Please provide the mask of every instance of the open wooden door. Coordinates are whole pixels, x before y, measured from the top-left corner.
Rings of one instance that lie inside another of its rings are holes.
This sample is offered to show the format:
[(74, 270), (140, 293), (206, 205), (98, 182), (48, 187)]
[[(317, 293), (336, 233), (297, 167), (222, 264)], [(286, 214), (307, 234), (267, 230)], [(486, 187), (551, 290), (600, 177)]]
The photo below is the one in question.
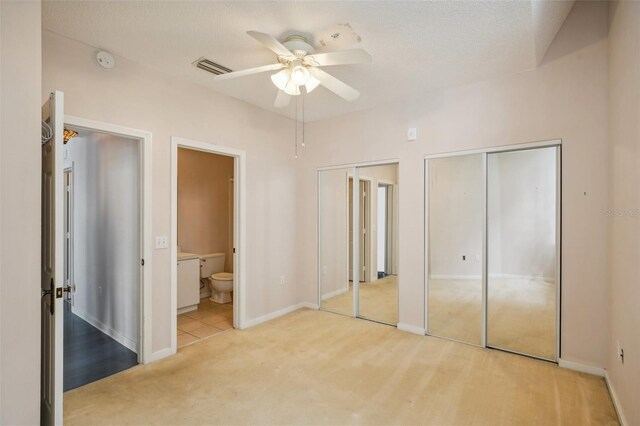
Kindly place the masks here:
[(42, 109), (42, 120), (50, 127), (50, 139), (42, 144), (42, 175), (41, 258), (41, 285), (42, 289), (41, 310), (41, 425), (62, 425), (63, 368), (63, 283), (64, 221), (63, 205), (64, 195), (62, 154), (63, 144), (64, 112), (63, 107), (64, 93), (56, 91), (44, 105)]

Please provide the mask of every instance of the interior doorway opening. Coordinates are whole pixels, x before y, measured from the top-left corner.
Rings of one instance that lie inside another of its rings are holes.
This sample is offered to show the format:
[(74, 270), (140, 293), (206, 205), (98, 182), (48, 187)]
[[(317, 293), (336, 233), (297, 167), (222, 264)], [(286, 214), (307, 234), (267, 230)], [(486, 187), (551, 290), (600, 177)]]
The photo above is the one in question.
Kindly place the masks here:
[[(42, 424), (62, 424), (64, 390), (74, 386), (72, 382), (65, 383), (65, 372), (72, 372), (69, 342), (74, 337), (75, 325), (69, 322), (82, 306), (79, 289), (81, 280), (84, 295), (94, 294), (82, 302), (97, 306), (106, 299), (117, 306), (123, 299), (117, 291), (109, 291), (116, 280), (110, 267), (98, 270), (95, 260), (107, 265), (119, 256), (130, 260), (134, 253), (139, 257), (132, 261), (137, 277), (128, 276), (138, 283), (137, 289), (138, 317), (135, 331), (128, 330), (136, 341), (128, 350), (134, 353), (136, 362), (145, 363), (151, 360), (150, 308), (151, 258), (145, 259), (150, 252), (151, 212), (151, 133), (72, 116), (64, 115), (64, 92), (54, 91), (42, 107), (41, 208), (41, 372), (40, 415)], [(72, 153), (64, 146), (74, 137), (92, 135), (95, 141), (117, 140), (135, 146), (137, 164), (129, 168), (121, 168), (125, 162), (114, 161), (118, 157), (111, 155), (115, 146), (104, 144), (105, 156), (90, 155), (89, 146), (96, 148), (94, 143), (78, 144), (78, 152)], [(126, 223), (137, 227), (137, 235), (128, 235), (129, 240), (137, 240), (137, 245), (125, 244), (130, 250), (120, 249), (120, 240), (108, 232), (105, 241), (101, 241), (86, 230), (95, 226), (104, 235), (105, 227), (100, 215), (107, 215), (111, 228), (118, 230), (121, 224), (112, 220), (122, 208), (137, 206), (137, 214), (125, 214)], [(99, 318), (81, 318), (78, 323), (98, 331), (102, 336), (116, 341), (127, 336), (116, 336)], [(89, 362), (95, 354), (96, 345), (90, 342), (72, 348), (72, 354), (85, 356), (85, 365), (77, 365), (93, 372), (97, 371), (96, 364)], [(126, 177), (136, 180), (128, 189), (130, 197), (113, 205), (107, 200), (120, 192), (108, 190), (110, 184), (127, 181)], [(87, 175), (86, 180), (79, 179), (80, 167), (74, 167), (74, 157), (87, 159), (77, 162), (106, 185), (90, 185), (96, 180)], [(100, 197), (95, 203), (86, 202), (81, 212), (78, 200), (82, 198), (78, 187), (81, 182), (94, 192), (86, 191), (86, 197)], [(77, 248), (78, 242), (95, 245), (108, 244), (112, 250), (92, 251)], [(79, 272), (79, 255), (85, 256), (84, 261), (94, 261), (86, 269), (84, 278)], [(110, 374), (102, 371), (98, 377), (83, 377), (78, 386)], [(103, 293), (90, 292), (91, 283), (103, 284)], [(95, 167), (104, 161), (111, 160), (111, 167)], [(84, 238), (79, 231), (79, 224), (83, 225)], [(93, 353), (85, 351), (88, 347), (94, 349)], [(100, 209), (95, 208), (96, 203), (104, 207)], [(71, 291), (72, 297), (63, 297)], [(72, 312), (71, 302), (76, 312)], [(104, 282), (109, 284), (105, 290)]]
[[(175, 353), (179, 347), (191, 343), (229, 329), (244, 327), (245, 298), (245, 231), (246, 227), (245, 194), (245, 173), (246, 155), (244, 151), (176, 137), (172, 137), (171, 158), (171, 254), (173, 261), (171, 265), (171, 353)], [(190, 220), (187, 214), (196, 210), (200, 212), (202, 225), (190, 231), (187, 224)], [(184, 204), (204, 202), (210, 194), (213, 198), (208, 205), (190, 206)], [(213, 173), (209, 179), (200, 176), (199, 168), (204, 168), (204, 173)], [(200, 232), (204, 227), (213, 229), (207, 234)], [(211, 161), (218, 162), (213, 168), (205, 166)], [(216, 208), (217, 213), (213, 214), (211, 208)], [(178, 337), (187, 334), (193, 337)], [(215, 184), (217, 190), (210, 191)], [(192, 163), (193, 167), (184, 163)]]
[(218, 334), (233, 328), (234, 304), (234, 249), (233, 238), (235, 213), (234, 204), (234, 176), (235, 162), (233, 156), (180, 147), (177, 153), (177, 259), (177, 346), (181, 347)]
[(64, 264), (64, 323), (63, 352), (64, 360), (63, 391), (68, 391), (130, 368), (141, 362), (142, 274), (142, 229), (143, 225), (142, 174), (143, 149), (140, 139), (106, 133), (94, 129), (82, 128), (67, 124), (64, 129), (75, 135), (64, 142), (63, 157)]

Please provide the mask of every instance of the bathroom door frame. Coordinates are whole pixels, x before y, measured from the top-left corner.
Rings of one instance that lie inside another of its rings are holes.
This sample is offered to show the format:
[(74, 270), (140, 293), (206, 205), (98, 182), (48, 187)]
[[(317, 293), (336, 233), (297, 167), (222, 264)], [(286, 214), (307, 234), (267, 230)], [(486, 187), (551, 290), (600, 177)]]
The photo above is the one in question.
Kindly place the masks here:
[(234, 267), (233, 304), (233, 327), (239, 329), (246, 329), (246, 286), (246, 250), (246, 152), (241, 150), (211, 143), (198, 141), (172, 136), (171, 141), (171, 205), (170, 209), (171, 219), (171, 236), (169, 241), (171, 261), (171, 283), (170, 306), (171, 342), (170, 355), (177, 353), (177, 224), (178, 220), (177, 193), (178, 165), (178, 149), (182, 148), (230, 157), (234, 158), (234, 224), (233, 228), (235, 252), (233, 262)]
[[(138, 309), (139, 321), (137, 352), (138, 363), (145, 364), (155, 360), (152, 351), (152, 330), (151, 317), (152, 295), (152, 231), (151, 227), (152, 221), (152, 134), (147, 131), (130, 128), (110, 123), (102, 122), (69, 115), (65, 115), (64, 124), (74, 129), (117, 136), (134, 140), (139, 143), (140, 161), (139, 198), (140, 216), (139, 220), (140, 236), (139, 288), (139, 305)], [(63, 170), (70, 167), (63, 164)]]
[[(562, 363), (561, 356), (561, 323), (562, 301), (562, 285), (561, 280), (562, 256), (562, 138), (543, 141), (508, 145), (470, 150), (431, 154), (424, 156), (424, 229), (424, 289), (425, 293), (424, 304), (424, 335), (446, 339), (469, 345), (503, 351), (551, 362)], [(493, 154), (537, 149), (556, 147), (556, 278), (556, 289), (555, 350), (554, 359), (541, 358), (537, 356), (488, 345), (487, 327), (488, 307), (488, 199), (488, 155)], [(482, 332), (481, 345), (477, 345), (442, 336), (429, 334), (429, 272), (430, 268), (429, 255), (429, 160), (439, 158), (473, 155), (481, 154), (483, 163), (482, 172), (483, 199), (482, 264)]]

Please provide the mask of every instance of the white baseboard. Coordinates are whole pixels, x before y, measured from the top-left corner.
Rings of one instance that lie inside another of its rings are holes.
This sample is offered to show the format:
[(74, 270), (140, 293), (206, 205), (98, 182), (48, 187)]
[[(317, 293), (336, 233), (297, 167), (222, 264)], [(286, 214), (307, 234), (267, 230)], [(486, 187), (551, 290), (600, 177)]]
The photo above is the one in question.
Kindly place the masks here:
[(174, 353), (171, 348), (166, 348), (152, 353), (150, 362), (158, 361), (159, 360), (170, 356), (174, 354)]
[(423, 328), (407, 324), (402, 323), (398, 323), (397, 326), (398, 329), (407, 332), (423, 336), (427, 333), (426, 332), (425, 328)]
[(602, 377), (606, 376), (605, 375), (605, 368), (597, 367), (577, 362), (559, 359), (558, 364), (560, 367), (576, 371), (590, 374)]
[(322, 300), (324, 301), (325, 300), (336, 296), (347, 292), (349, 290), (348, 286), (347, 288), (343, 288), (333, 291), (322, 296)]
[(307, 308), (318, 309), (317, 306), (308, 302), (303, 302), (279, 310), (253, 319), (246, 320), (243, 325), (243, 329), (249, 328), (254, 326), (276, 318), (287, 314), (302, 308)]
[(198, 306), (197, 304), (195, 305), (193, 305), (180, 308), (177, 309), (177, 313), (178, 315), (196, 310), (197, 310)]
[(118, 342), (132, 351), (137, 354), (138, 352), (137, 342), (125, 336), (111, 327), (103, 323), (85, 311), (75, 306), (71, 309), (73, 313), (105, 334), (109, 336)]
[(623, 411), (622, 412), (622, 407), (612, 383), (609, 377), (608, 371), (605, 369), (604, 378), (606, 383), (613, 402), (614, 407), (618, 416), (618, 419), (621, 425), (621, 426), (625, 426), (630, 425), (627, 421)]

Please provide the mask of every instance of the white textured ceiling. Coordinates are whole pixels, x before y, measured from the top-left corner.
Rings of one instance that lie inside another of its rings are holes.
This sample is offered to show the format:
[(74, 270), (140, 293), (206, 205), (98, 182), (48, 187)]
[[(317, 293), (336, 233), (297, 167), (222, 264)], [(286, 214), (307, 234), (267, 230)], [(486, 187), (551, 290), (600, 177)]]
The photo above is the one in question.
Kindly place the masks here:
[(362, 96), (355, 102), (346, 102), (321, 87), (305, 97), (305, 119), (310, 121), (373, 107), (389, 102), (418, 100), (431, 90), (473, 82), (534, 68), (540, 61), (568, 13), (574, 1), (470, 1), (406, 2), (397, 1), (223, 2), (194, 1), (190, 2), (160, 1), (54, 1), (43, 3), (43, 25), (45, 29), (108, 51), (272, 111), (290, 116), (294, 115), (294, 104), (279, 110), (272, 106), (277, 90), (270, 81), (268, 73), (227, 81), (214, 82), (212, 75), (193, 66), (192, 62), (202, 56), (235, 70), (273, 63), (276, 56), (246, 34), (247, 30), (263, 31), (279, 38), (284, 32), (297, 30), (312, 34), (316, 39), (338, 23), (349, 23), (363, 40), (358, 46), (373, 54), (373, 64), (324, 68), (329, 72), (359, 90)]

